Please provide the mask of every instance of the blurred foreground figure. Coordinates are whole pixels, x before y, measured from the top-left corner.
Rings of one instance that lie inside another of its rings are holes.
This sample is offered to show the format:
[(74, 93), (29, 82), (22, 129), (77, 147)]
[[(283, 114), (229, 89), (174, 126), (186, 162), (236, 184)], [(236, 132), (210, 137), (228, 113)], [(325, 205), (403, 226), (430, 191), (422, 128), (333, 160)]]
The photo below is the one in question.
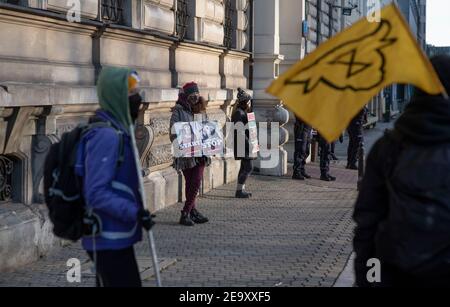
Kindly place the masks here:
[[(450, 286), (450, 101), (442, 96), (430, 96), (417, 89), (414, 97), (392, 131), (388, 133), (376, 143), (367, 160), (367, 170), (355, 208), (354, 219), (357, 225), (354, 239), (356, 284), (361, 287), (435, 287)], [(432, 63), (448, 93), (450, 93), (450, 56), (439, 56), (432, 59)], [(381, 264), (381, 279), (373, 283), (374, 267), (368, 260), (377, 258)]]
[(142, 240), (142, 227), (149, 231), (154, 223), (150, 213), (143, 205), (139, 190), (139, 181), (130, 129), (134, 125), (139, 113), (142, 101), (138, 86), (140, 79), (137, 72), (125, 68), (105, 67), (100, 74), (97, 86), (100, 108), (91, 119), (91, 123), (109, 123), (100, 125), (91, 129), (82, 136), (78, 149), (77, 162), (75, 166), (77, 175), (82, 178), (84, 196), (88, 213), (86, 221), (92, 217), (98, 233), (94, 230), (89, 234), (85, 234), (82, 240), (82, 245), (95, 265), (97, 286), (112, 287), (140, 287), (142, 284), (133, 246)]

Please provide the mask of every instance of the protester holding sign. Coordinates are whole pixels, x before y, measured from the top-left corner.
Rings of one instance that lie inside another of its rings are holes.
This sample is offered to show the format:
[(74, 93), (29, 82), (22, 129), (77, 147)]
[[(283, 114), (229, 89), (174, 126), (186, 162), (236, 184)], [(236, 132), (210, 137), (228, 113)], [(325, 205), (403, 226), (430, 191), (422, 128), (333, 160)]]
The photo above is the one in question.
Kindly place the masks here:
[[(248, 123), (248, 114), (251, 109), (251, 96), (239, 87), (238, 92), (238, 104), (236, 109), (232, 116), (232, 120), (235, 124), (234, 135), (234, 155), (236, 160), (241, 160), (241, 165), (238, 177), (237, 189), (235, 194), (236, 198), (249, 198), (253, 195), (245, 191), (245, 183), (253, 169), (252, 160), (256, 158), (256, 156), (252, 154), (250, 140), (250, 133), (247, 125)], [(245, 141), (243, 143), (240, 139)]]
[[(192, 226), (196, 223), (200, 224), (208, 222), (208, 219), (196, 210), (196, 198), (200, 188), (205, 166), (210, 165), (210, 158), (198, 154), (194, 154), (189, 157), (175, 155), (173, 167), (178, 171), (181, 171), (185, 177), (186, 185), (186, 198), (185, 205), (181, 213), (180, 224), (187, 226)], [(172, 110), (172, 114), (170, 122), (170, 138), (172, 143), (177, 142), (177, 135), (175, 127), (175, 123), (192, 123), (196, 121), (203, 122), (205, 119), (204, 107), (200, 96), (198, 87), (196, 83), (192, 82), (184, 85), (180, 91), (178, 100), (175, 106)], [(187, 126), (185, 131), (188, 131)], [(188, 132), (192, 135), (191, 131)]]

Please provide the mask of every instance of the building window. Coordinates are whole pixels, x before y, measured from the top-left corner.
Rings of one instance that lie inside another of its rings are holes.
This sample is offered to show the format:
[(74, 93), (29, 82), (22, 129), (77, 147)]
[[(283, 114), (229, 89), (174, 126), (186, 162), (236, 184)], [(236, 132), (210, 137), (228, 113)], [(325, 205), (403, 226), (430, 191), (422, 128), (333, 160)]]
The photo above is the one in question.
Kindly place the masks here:
[(230, 49), (233, 48), (233, 34), (235, 30), (234, 24), (235, 16), (236, 11), (233, 5), (234, 0), (224, 0), (225, 11), (224, 30), (224, 46)]
[(9, 4), (20, 5), (20, 0), (0, 0), (0, 3), (5, 3)]
[(124, 20), (123, 15), (123, 0), (102, 0), (102, 4), (101, 19), (104, 21), (108, 21), (112, 23), (122, 24)]
[(189, 18), (190, 17), (188, 13), (187, 1), (185, 0), (177, 0), (176, 22), (176, 35), (180, 40), (184, 39), (186, 35)]
[(6, 202), (11, 200), (12, 198), (12, 185), (13, 165), (13, 161), (6, 157), (7, 156), (0, 155), (0, 202)]

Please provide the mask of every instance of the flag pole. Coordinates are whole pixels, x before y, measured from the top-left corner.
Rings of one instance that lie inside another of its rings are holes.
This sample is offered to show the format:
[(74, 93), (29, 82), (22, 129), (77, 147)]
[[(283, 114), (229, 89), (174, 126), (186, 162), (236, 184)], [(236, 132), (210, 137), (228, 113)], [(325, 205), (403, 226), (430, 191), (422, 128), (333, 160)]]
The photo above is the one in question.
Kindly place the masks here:
[[(147, 208), (145, 193), (142, 175), (142, 168), (140, 163), (135, 136), (134, 127), (132, 123), (129, 128), (132, 142), (132, 147), (134, 155), (134, 159), (136, 164), (136, 168), (139, 182), (139, 189), (141, 196), (142, 203), (144, 208)], [(154, 239), (152, 230), (150, 229), (147, 233), (150, 248), (156, 280), (157, 287), (162, 287), (159, 268), (156, 251)]]

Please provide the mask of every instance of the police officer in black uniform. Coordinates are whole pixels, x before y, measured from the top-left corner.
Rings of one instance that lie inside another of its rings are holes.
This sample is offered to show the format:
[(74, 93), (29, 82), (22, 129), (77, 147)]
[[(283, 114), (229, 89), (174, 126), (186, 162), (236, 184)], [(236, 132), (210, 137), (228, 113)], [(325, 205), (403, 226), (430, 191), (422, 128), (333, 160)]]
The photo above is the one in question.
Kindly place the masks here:
[(305, 168), (306, 160), (310, 154), (310, 147), (312, 135), (312, 128), (298, 118), (296, 117), (294, 128), (295, 145), (293, 175), (293, 180), (303, 180), (312, 178), (307, 174)]
[(358, 169), (357, 165), (358, 159), (358, 152), (359, 148), (363, 145), (363, 127), (368, 110), (365, 106), (364, 109), (359, 112), (351, 122), (347, 130), (349, 137), (349, 143), (347, 153), (347, 169), (356, 170)]

